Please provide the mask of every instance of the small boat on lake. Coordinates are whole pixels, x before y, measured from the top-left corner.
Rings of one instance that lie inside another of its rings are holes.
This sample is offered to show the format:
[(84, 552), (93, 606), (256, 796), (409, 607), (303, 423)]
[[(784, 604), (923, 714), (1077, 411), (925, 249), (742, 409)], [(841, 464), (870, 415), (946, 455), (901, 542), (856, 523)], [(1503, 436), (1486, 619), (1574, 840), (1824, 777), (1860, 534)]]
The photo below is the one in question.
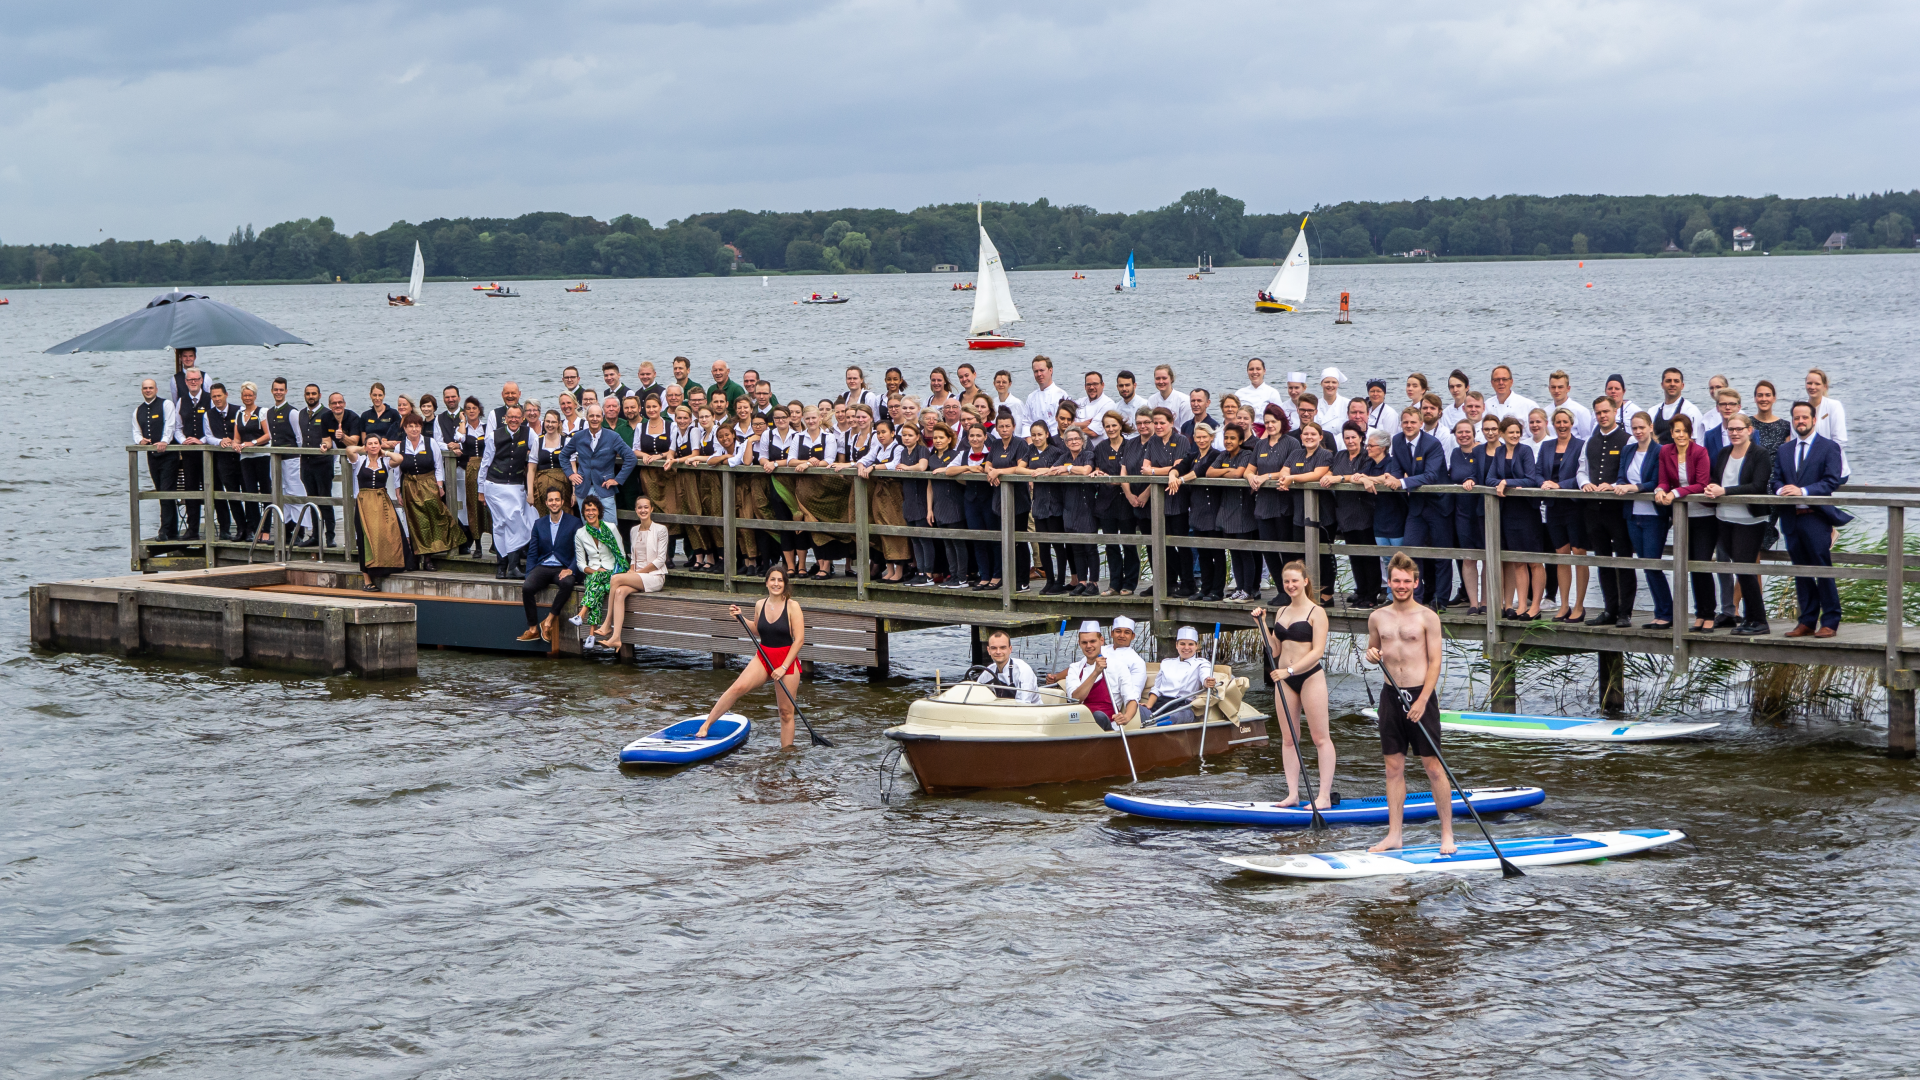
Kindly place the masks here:
[(1267, 289), (1257, 294), (1255, 311), (1261, 313), (1293, 312), (1304, 302), (1307, 291), (1310, 267), (1305, 230), (1308, 218), (1304, 217), (1289, 254)]
[(485, 285), (476, 285), (472, 287), (472, 291), (485, 292), (501, 288), (500, 284), (496, 282), (491, 282)]
[(592, 291), (589, 285), (585, 282), (579, 282), (576, 286), (564, 288), (564, 291), (570, 293), (586, 293)]
[[(986, 684), (964, 681), (910, 705), (905, 722), (883, 733), (896, 742), (924, 792), (934, 794), (1093, 780), (1185, 764), (1198, 757), (1202, 723), (1129, 728), (1123, 732), (1099, 728), (1089, 709), (1056, 687), (1041, 687), (1039, 705), (998, 698)], [(1215, 671), (1227, 688), (1213, 700), (1204, 729), (1205, 749), (1208, 756), (1267, 743), (1266, 717), (1241, 700), (1248, 680), (1232, 677), (1229, 667), (1216, 666)], [(1150, 688), (1158, 665), (1148, 664)]]
[(495, 287), (485, 292), (484, 295), (491, 297), (519, 297), (521, 294), (509, 287), (496, 285)]
[(968, 282), (966, 283), (954, 283), (951, 287), (951, 291), (976, 291), (976, 283)]
[(1115, 291), (1119, 292), (1137, 288), (1137, 279), (1135, 271), (1135, 261), (1134, 252), (1130, 251), (1126, 265), (1123, 271), (1120, 283), (1115, 285)]
[(978, 283), (967, 344), (970, 350), (979, 350), (1026, 347), (1024, 340), (1000, 334), (1000, 329), (1007, 324), (1022, 319), (1012, 300), (1005, 270), (1000, 256), (984, 228), (980, 205), (976, 204), (976, 215), (979, 226), (979, 262)]
[(803, 299), (800, 303), (808, 305), (835, 305), (847, 303), (851, 296), (842, 296), (836, 292), (826, 296), (814, 292), (809, 298)]
[(419, 301), (423, 286), (425, 269), (423, 255), (417, 240), (407, 293), (397, 296), (388, 293), (388, 306), (415, 306)]

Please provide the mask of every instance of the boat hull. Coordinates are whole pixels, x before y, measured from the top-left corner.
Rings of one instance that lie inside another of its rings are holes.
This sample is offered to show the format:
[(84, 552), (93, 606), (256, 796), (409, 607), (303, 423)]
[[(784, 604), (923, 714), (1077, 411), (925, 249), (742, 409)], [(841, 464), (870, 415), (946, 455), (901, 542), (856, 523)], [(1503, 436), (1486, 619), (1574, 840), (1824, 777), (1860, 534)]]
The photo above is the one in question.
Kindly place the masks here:
[(1292, 305), (1277, 301), (1255, 301), (1254, 310), (1258, 313), (1269, 313), (1292, 312), (1296, 309)]
[(984, 350), (1010, 348), (1025, 348), (1026, 342), (1020, 339), (993, 337), (969, 338), (967, 343), (969, 350)]
[[(1180, 765), (1195, 760), (1199, 725), (1182, 725), (1176, 728), (1129, 731), (1123, 748), (1119, 732), (1100, 731), (1068, 737), (1040, 739), (957, 738), (892, 730), (885, 734), (900, 743), (904, 757), (925, 793), (938, 794), (1096, 780)], [(1268, 738), (1264, 719), (1249, 719), (1230, 724), (1216, 723), (1205, 728), (1206, 752), (1210, 757), (1244, 746), (1266, 745)], [(1134, 770), (1127, 764), (1130, 750)]]

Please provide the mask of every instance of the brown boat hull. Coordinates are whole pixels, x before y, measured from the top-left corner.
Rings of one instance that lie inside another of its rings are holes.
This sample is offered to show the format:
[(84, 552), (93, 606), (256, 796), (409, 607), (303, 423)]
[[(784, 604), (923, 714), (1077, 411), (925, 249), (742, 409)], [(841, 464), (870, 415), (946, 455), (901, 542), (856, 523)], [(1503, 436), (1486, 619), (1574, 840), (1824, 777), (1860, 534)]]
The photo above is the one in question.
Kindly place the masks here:
[[(1037, 740), (963, 740), (888, 731), (888, 737), (896, 739), (923, 792), (944, 794), (983, 789), (1012, 788), (1130, 776), (1127, 754), (1130, 750), (1134, 769), (1143, 775), (1152, 770), (1195, 761), (1197, 728), (1184, 727), (1174, 731), (1129, 731), (1124, 748), (1117, 733), (1100, 732), (1086, 737)], [(1245, 746), (1263, 745), (1268, 741), (1264, 719), (1252, 719), (1233, 724), (1215, 724), (1206, 728), (1206, 754), (1212, 756)]]

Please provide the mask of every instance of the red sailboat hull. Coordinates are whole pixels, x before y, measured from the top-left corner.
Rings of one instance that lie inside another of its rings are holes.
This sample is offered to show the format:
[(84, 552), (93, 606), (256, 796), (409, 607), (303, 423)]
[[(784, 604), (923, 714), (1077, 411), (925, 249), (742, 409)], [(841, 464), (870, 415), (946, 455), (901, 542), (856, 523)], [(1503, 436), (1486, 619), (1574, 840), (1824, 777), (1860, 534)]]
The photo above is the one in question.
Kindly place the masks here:
[(1000, 337), (977, 337), (968, 339), (968, 349), (973, 350), (983, 350), (1007, 348), (1024, 348), (1026, 344), (1025, 340)]

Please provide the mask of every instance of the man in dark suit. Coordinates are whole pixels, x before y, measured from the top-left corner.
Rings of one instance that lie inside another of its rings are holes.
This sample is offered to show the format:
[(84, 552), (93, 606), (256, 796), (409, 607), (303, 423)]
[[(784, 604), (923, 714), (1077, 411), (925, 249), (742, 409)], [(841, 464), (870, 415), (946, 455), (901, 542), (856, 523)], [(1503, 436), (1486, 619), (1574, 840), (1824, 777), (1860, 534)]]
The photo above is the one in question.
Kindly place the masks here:
[[(1791, 406), (1790, 415), (1795, 437), (1777, 448), (1770, 484), (1774, 493), (1784, 497), (1818, 497), (1830, 495), (1844, 482), (1839, 444), (1815, 433), (1815, 409), (1808, 401), (1798, 401)], [(1831, 566), (1832, 531), (1853, 518), (1837, 507), (1826, 505), (1781, 506), (1775, 513), (1793, 565)], [(1826, 638), (1835, 637), (1842, 615), (1837, 586), (1832, 578), (1796, 577), (1795, 581), (1799, 612), (1797, 625), (1784, 636), (1791, 638), (1810, 636)]]
[[(1623, 461), (1622, 452), (1632, 439), (1625, 426), (1618, 423), (1617, 409), (1611, 399), (1602, 396), (1591, 402), (1596, 425), (1585, 447), (1588, 479), (1582, 491), (1600, 491), (1617, 482)], [(1633, 553), (1625, 515), (1630, 504), (1610, 499), (1593, 499), (1584, 506), (1588, 550), (1595, 555), (1629, 558)], [(1629, 626), (1637, 589), (1634, 571), (1599, 567), (1596, 571), (1603, 595), (1604, 609), (1587, 620), (1588, 625)]]
[[(526, 557), (527, 572), (523, 582), (523, 607), (528, 629), (516, 640), (526, 642), (538, 639), (551, 643), (556, 642), (558, 614), (563, 610), (582, 576), (576, 560), (575, 535), (582, 525), (580, 519), (565, 512), (566, 496), (558, 489), (549, 489), (546, 494), (546, 516), (534, 522)], [(537, 599), (539, 593), (550, 585), (558, 589), (549, 614), (543, 622), (539, 617)]]
[(603, 410), (598, 404), (588, 406), (585, 415), (587, 427), (575, 435), (562, 454), (562, 460), (568, 464), (569, 479), (575, 486), (575, 500), (594, 498), (603, 505), (603, 520), (616, 521), (616, 494), (637, 466), (637, 458), (627, 442), (604, 424)]
[[(1450, 500), (1445, 496), (1418, 494), (1419, 487), (1450, 482), (1445, 452), (1436, 438), (1422, 430), (1419, 410), (1409, 407), (1401, 413), (1401, 434), (1394, 436), (1388, 448), (1386, 475), (1378, 483), (1409, 493), (1404, 544), (1414, 547), (1453, 547), (1455, 543)], [(1418, 602), (1431, 605), (1437, 612), (1444, 612), (1451, 588), (1452, 560), (1422, 557)]]

